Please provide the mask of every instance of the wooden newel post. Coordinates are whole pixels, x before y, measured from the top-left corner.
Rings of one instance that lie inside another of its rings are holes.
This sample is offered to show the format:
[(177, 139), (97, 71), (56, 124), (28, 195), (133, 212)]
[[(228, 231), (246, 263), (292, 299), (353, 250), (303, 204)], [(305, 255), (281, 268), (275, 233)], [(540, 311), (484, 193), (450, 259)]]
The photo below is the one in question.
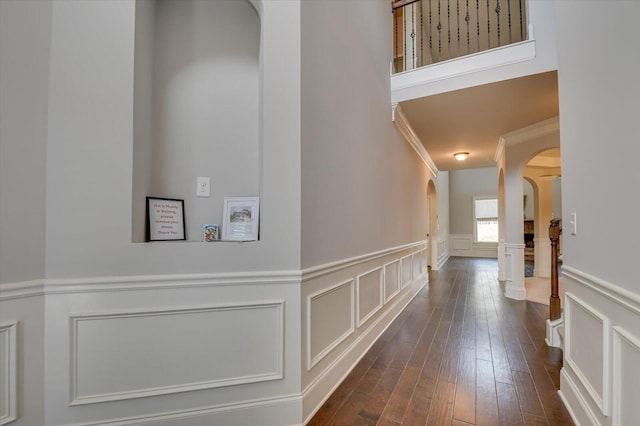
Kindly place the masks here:
[(550, 320), (553, 321), (559, 319), (561, 315), (561, 305), (559, 296), (558, 281), (558, 246), (559, 238), (562, 232), (558, 218), (550, 220), (549, 235), (551, 243), (551, 285), (550, 308)]

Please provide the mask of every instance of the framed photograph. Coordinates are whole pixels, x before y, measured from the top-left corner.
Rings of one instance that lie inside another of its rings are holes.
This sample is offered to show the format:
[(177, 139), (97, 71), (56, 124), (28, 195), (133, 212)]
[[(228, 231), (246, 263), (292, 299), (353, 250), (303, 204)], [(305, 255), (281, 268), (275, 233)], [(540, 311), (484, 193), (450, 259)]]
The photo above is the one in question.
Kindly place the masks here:
[(224, 197), (224, 205), (222, 231), (222, 239), (226, 241), (257, 241), (259, 229), (259, 197)]
[(146, 233), (147, 241), (162, 241), (185, 240), (184, 200), (164, 198), (147, 197), (146, 214), (147, 212), (147, 231)]
[(204, 225), (204, 241), (206, 242), (210, 242), (219, 240), (219, 228), (218, 224), (208, 224)]

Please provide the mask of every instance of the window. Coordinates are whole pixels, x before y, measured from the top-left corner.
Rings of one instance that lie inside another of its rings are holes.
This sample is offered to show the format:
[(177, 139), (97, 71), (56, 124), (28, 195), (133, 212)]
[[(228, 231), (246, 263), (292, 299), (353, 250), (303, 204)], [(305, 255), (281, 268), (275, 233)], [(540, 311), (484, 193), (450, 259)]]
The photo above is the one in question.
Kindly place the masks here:
[(498, 202), (497, 198), (491, 197), (474, 197), (474, 226), (475, 242), (498, 243)]

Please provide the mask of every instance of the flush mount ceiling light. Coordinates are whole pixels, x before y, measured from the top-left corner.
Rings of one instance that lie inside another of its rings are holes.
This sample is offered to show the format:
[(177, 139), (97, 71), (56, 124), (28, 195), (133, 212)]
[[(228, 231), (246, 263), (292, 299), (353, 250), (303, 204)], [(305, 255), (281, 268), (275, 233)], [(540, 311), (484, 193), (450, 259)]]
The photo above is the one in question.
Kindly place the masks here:
[(469, 153), (470, 152), (458, 152), (453, 154), (453, 156), (457, 159), (455, 160), (461, 161), (465, 160), (468, 157)]

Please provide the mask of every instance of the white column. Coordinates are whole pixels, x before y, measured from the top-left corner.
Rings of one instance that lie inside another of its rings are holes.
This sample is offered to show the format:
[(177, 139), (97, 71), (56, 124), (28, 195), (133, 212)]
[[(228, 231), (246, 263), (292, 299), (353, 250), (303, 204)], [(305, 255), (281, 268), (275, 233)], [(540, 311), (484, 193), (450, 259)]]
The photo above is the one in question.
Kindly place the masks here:
[(504, 254), (504, 266), (505, 296), (513, 299), (522, 300), (526, 298), (526, 292), (524, 284), (524, 247), (523, 202), (522, 169), (518, 167), (512, 167), (505, 170), (505, 231)]
[(543, 178), (536, 178), (535, 182), (538, 188), (537, 195), (537, 200), (535, 200), (535, 211), (534, 215), (535, 221), (534, 258), (535, 256), (534, 271), (534, 276), (545, 277), (549, 277), (551, 273), (551, 247), (548, 232), (550, 221), (552, 217), (552, 190), (551, 179)]

